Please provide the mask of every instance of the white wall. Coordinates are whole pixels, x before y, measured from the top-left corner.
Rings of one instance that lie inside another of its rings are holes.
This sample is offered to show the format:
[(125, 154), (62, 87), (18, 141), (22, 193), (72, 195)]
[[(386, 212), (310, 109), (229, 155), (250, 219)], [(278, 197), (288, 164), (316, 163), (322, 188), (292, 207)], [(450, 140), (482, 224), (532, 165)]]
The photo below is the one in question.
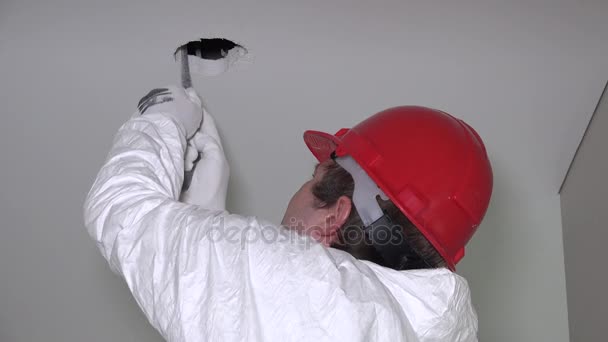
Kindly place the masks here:
[(210, 80), (194, 80), (218, 121), (233, 169), (229, 206), (234, 211), (279, 220), (292, 192), (310, 174), (313, 161), (300, 140), (303, 129), (316, 128), (331, 131), (348, 126), (381, 109), (398, 104), (418, 104), (441, 108), (470, 122), (485, 139), (494, 164), (496, 188), (491, 208), (459, 271), (469, 279), (480, 318), (480, 341), (567, 341), (568, 334), (559, 199), (556, 191), (605, 81), (608, 50), (604, 1), (451, 2), (377, 1), (151, 1), (3, 0), (0, 4), (0, 101), (2, 105), (0, 191), (0, 341), (59, 341), (158, 340), (119, 279), (111, 274), (82, 227), (81, 204), (109, 147), (114, 132), (130, 114), (140, 96), (153, 87), (178, 81), (171, 54), (177, 44), (202, 35), (232, 38), (249, 48), (256, 58), (249, 67)]
[(608, 93), (605, 91), (572, 166), (561, 193), (561, 202), (563, 222), (563, 232), (569, 318), (570, 340), (575, 341), (600, 341), (606, 339), (605, 327), (608, 314), (608, 296), (605, 291), (608, 286), (608, 275), (605, 271), (605, 252), (608, 233), (606, 226), (608, 219), (608, 206), (606, 200), (608, 196), (608, 184), (605, 179), (608, 174), (608, 156), (605, 151), (608, 144)]

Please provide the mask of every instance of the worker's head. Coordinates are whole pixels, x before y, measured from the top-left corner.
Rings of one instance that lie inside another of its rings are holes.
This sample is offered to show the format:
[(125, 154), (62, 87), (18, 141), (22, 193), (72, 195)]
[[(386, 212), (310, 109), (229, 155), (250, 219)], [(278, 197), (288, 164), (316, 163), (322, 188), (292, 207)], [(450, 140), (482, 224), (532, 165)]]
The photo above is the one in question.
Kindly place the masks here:
[[(303, 184), (289, 202), (282, 224), (302, 233), (310, 235), (326, 246), (344, 250), (359, 259), (371, 261), (383, 265), (384, 261), (363, 229), (364, 225), (356, 209), (352, 204), (355, 183), (350, 173), (332, 160), (328, 160), (315, 166), (312, 178)], [(404, 230), (410, 245), (417, 251), (425, 262), (424, 267), (433, 268), (448, 267), (443, 258), (420, 232), (390, 200), (379, 199), (379, 206), (391, 217), (393, 224)], [(420, 263), (416, 262), (412, 263), (405, 257), (401, 260), (399, 269), (419, 268)]]
[[(443, 112), (423, 107), (394, 107), (374, 115), (351, 129), (343, 129), (334, 135), (308, 130), (304, 137), (307, 145), (320, 162), (313, 177), (293, 197), (286, 212), (283, 224), (310, 235), (326, 245), (342, 249), (361, 259), (368, 259), (396, 269), (446, 266), (453, 269), (464, 254), (464, 247), (476, 230), (487, 210), (492, 188), (492, 171), (483, 143), (475, 131), (466, 123)], [(388, 234), (388, 240), (378, 238)]]
[(317, 164), (310, 179), (303, 184), (298, 191), (294, 194), (289, 203), (282, 222), (283, 225), (305, 234), (310, 235), (323, 244), (329, 246), (336, 242), (338, 238), (338, 233), (343, 225), (347, 222), (352, 212), (352, 190), (350, 198), (342, 189), (347, 179), (338, 179), (339, 183), (335, 183), (337, 189), (341, 189), (334, 192), (330, 198), (325, 198), (328, 196), (319, 196), (319, 191), (329, 192), (329, 189), (320, 189), (319, 184), (326, 184), (328, 172), (335, 163), (331, 159), (322, 163)]

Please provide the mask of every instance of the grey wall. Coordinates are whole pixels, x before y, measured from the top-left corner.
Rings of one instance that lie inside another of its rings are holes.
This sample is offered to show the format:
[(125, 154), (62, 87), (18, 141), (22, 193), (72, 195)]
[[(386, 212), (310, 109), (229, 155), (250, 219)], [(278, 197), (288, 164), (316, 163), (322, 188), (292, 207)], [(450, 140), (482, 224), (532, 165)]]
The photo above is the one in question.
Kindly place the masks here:
[(423, 1), (381, 0), (238, 1), (6, 0), (0, 1), (0, 152), (2, 163), (0, 170), (0, 342), (62, 341), (159, 341), (120, 280), (112, 274), (84, 230), (80, 207), (119, 125), (129, 117), (139, 98), (151, 88), (178, 81), (171, 53), (178, 43), (201, 35), (230, 37), (247, 46), (255, 57), (249, 66), (214, 79), (193, 81), (216, 117), (232, 167), (229, 204), (232, 211), (279, 220), (290, 195), (310, 174), (314, 161), (300, 139), (304, 129), (334, 130), (353, 124), (380, 109), (399, 104), (418, 104), (441, 108), (470, 122), (485, 139), (495, 169), (495, 192), (488, 215), (458, 269), (469, 281), (479, 318), (481, 341), (567, 341), (568, 333), (558, 185), (563, 171), (558, 166), (574, 151), (604, 82), (608, 51), (605, 19), (608, 7), (605, 0), (575, 1)]
[(568, 309), (571, 341), (604, 341), (606, 337), (606, 325), (608, 321), (608, 275), (606, 271), (606, 243), (608, 239), (608, 183), (606, 177), (608, 173), (608, 93), (605, 91), (574, 161), (561, 193), (561, 199)]

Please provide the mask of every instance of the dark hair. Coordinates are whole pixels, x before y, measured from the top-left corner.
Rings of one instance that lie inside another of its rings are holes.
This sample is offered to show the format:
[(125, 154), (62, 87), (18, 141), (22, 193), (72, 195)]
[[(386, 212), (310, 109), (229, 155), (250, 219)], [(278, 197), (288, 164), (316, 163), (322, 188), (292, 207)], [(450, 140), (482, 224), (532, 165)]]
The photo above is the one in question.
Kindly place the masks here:
[[(379, 253), (372, 244), (368, 237), (363, 232), (363, 223), (355, 207), (353, 205), (350, 215), (338, 234), (338, 241), (332, 247), (346, 251), (358, 259), (368, 260), (381, 265), (387, 266)], [(424, 236), (411, 222), (391, 201), (378, 198), (379, 205), (391, 219), (392, 223), (400, 227), (412, 249), (429, 264), (427, 268), (448, 267), (443, 258)], [(354, 182), (352, 176), (336, 162), (326, 162), (321, 165), (325, 170), (322, 179), (314, 185), (312, 192), (318, 201), (320, 207), (330, 206), (336, 203), (341, 196), (346, 196), (352, 200), (354, 188)], [(415, 267), (404, 255), (403, 260), (396, 269), (402, 270), (416, 268), (420, 268), (418, 263)]]

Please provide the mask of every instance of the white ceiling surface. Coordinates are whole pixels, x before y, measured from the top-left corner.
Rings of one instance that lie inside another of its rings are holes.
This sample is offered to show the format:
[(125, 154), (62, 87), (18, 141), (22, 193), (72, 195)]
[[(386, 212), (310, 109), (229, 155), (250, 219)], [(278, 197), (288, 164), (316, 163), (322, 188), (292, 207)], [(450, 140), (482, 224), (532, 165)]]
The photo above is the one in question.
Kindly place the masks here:
[[(353, 124), (382, 108), (402, 104), (419, 104), (443, 109), (470, 122), (484, 138), (493, 162), (500, 194), (495, 206), (508, 209), (490, 211), (489, 220), (507, 225), (522, 223), (519, 230), (485, 230), (485, 235), (524, 244), (531, 252), (509, 254), (511, 246), (496, 246), (509, 259), (503, 262), (511, 268), (495, 271), (515, 273), (532, 258), (538, 259), (524, 270), (533, 278), (538, 265), (549, 265), (549, 272), (563, 273), (563, 264), (543, 259), (536, 247), (559, 227), (558, 201), (544, 201), (557, 192), (608, 76), (608, 1), (317, 1), (95, 1), (59, 0), (55, 1), (1, 0), (0, 7), (0, 102), (5, 106), (0, 133), (0, 151), (10, 159), (0, 170), (5, 190), (23, 186), (24, 191), (0, 191), (2, 220), (9, 234), (0, 254), (8, 253), (0, 264), (12, 276), (6, 278), (9, 289), (37, 306), (65, 299), (66, 308), (81, 313), (78, 303), (89, 303), (91, 294), (86, 291), (102, 268), (99, 256), (84, 241), (84, 231), (70, 235), (82, 225), (80, 213), (76, 213), (110, 143), (110, 137), (133, 110), (139, 97), (151, 88), (178, 80), (171, 54), (179, 43), (202, 36), (231, 38), (247, 47), (254, 57), (250, 65), (212, 79), (193, 78), (219, 125), (232, 167), (230, 206), (242, 213), (278, 220), (296, 184), (311, 174), (313, 162), (300, 140), (303, 129), (314, 128), (331, 131)], [(518, 318), (541, 335), (546, 329), (534, 327), (529, 315), (518, 316), (520, 302), (533, 302), (544, 290), (528, 290), (529, 281), (516, 279), (508, 295), (530, 294), (500, 312), (491, 300), (482, 314)], [(87, 285), (79, 293), (75, 284), (67, 295), (59, 290), (65, 286), (50, 263), (62, 262), (70, 280)], [(53, 328), (62, 316), (39, 315), (38, 326)], [(494, 297), (495, 287), (473, 289), (474, 299)], [(490, 256), (492, 247), (474, 246), (472, 255)], [(534, 193), (529, 202), (507, 203), (501, 202)], [(69, 271), (89, 267), (93, 262), (99, 267), (87, 274)], [(45, 288), (39, 278), (48, 276), (58, 286)], [(554, 230), (532, 230), (529, 224), (556, 226)], [(538, 211), (537, 217), (513, 219), (522, 213)], [(496, 319), (492, 328), (502, 332), (502, 320)], [(548, 286), (540, 275), (535, 279), (541, 289)], [(24, 212), (29, 206), (36, 208), (35, 216)], [(42, 236), (41, 244), (31, 247), (36, 236)], [(111, 277), (99, 276), (104, 288)], [(557, 250), (561, 245), (558, 240), (548, 246)], [(496, 278), (498, 286), (511, 275)], [(526, 232), (539, 240), (527, 239)], [(547, 297), (540, 307), (555, 297)], [(54, 298), (43, 293), (52, 290)]]
[[(143, 72), (137, 68), (157, 64), (160, 71), (147, 70), (150, 83), (175, 81), (176, 77), (167, 79), (168, 57), (179, 42), (202, 36), (227, 37), (240, 42), (254, 54), (255, 60), (246, 70), (203, 81), (195, 79), (218, 116), (231, 115), (245, 122), (264, 136), (291, 138), (297, 129), (316, 127), (333, 130), (348, 125), (384, 107), (401, 104), (419, 104), (440, 108), (471, 122), (486, 141), (493, 159), (502, 167), (510, 167), (544, 191), (557, 192), (608, 76), (608, 21), (604, 19), (608, 9), (607, 1), (516, 1), (491, 3), (487, 1), (330, 1), (187, 1), (155, 4), (141, 1), (65, 1), (41, 2), (36, 6), (24, 6), (15, 2), (3, 5), (0, 28), (8, 26), (17, 32), (3, 32), (5, 40), (33, 52), (60, 46), (64, 48), (65, 63), (74, 63), (74, 73), (104, 73), (98, 77), (115, 77), (117, 89), (102, 89), (130, 94), (128, 86), (143, 84), (128, 78)], [(285, 132), (268, 132), (256, 122), (256, 116), (285, 122)], [(280, 150), (280, 146), (267, 146), (269, 139), (259, 139), (267, 154)], [(123, 63), (133, 70), (132, 76), (117, 68), (108, 69), (113, 63)], [(341, 119), (346, 112), (353, 117), (352, 122), (332, 121), (332, 112)], [(249, 113), (241, 113), (241, 107), (249, 105)], [(76, 55), (85, 60), (74, 62)], [(242, 149), (253, 149), (253, 144)]]

